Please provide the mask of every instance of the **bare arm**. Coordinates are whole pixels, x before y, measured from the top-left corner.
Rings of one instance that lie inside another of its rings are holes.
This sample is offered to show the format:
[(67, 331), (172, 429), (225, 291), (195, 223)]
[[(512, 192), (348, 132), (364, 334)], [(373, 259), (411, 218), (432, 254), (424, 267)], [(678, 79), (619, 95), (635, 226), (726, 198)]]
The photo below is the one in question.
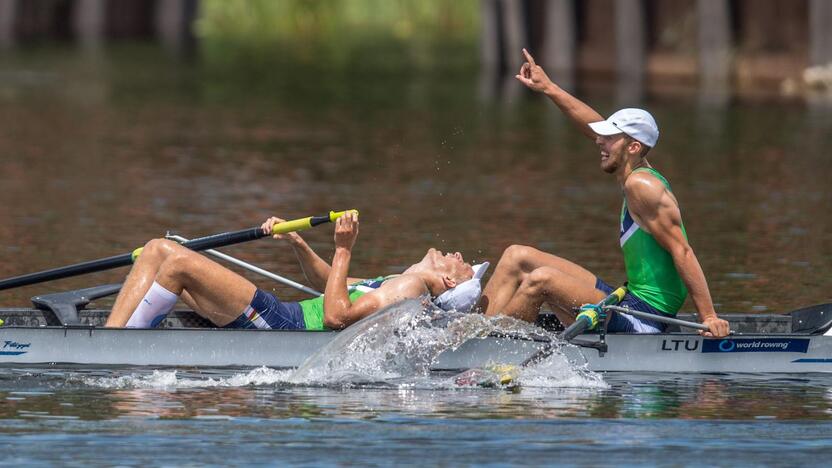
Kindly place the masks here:
[(521, 67), (516, 79), (532, 90), (543, 93), (551, 99), (560, 109), (578, 128), (583, 134), (594, 141), (597, 136), (587, 124), (604, 120), (601, 115), (588, 105), (567, 92), (554, 83), (540, 66), (536, 64), (532, 56), (527, 50), (523, 49), (526, 62)]
[(415, 275), (407, 274), (385, 281), (380, 288), (362, 295), (353, 304), (343, 303), (343, 307), (331, 308), (327, 307), (325, 301), (324, 323), (326, 327), (335, 329), (344, 328), (367, 316), (368, 316), (389, 305), (405, 299), (416, 298), (430, 292), (422, 279)]
[(703, 271), (693, 250), (684, 235), (681, 223), (681, 215), (676, 200), (661, 182), (649, 174), (638, 173), (630, 176), (627, 180), (624, 188), (629, 208), (641, 227), (651, 234), (662, 247), (670, 253), (677, 271), (689, 292), (702, 323), (708, 326), (711, 331), (704, 334), (720, 337), (726, 336), (729, 332), (728, 323), (717, 316)]
[[(317, 290), (325, 290), (328, 277), (329, 277), (331, 266), (317, 254), (300, 235), (295, 232), (284, 234), (279, 234), (272, 236), (276, 239), (282, 239), (289, 243), (293, 250), (304, 274), (308, 282)], [(272, 226), (285, 220), (275, 217), (270, 217), (262, 226), (265, 232), (271, 232)], [(359, 278), (347, 278), (350, 283), (362, 280)]]

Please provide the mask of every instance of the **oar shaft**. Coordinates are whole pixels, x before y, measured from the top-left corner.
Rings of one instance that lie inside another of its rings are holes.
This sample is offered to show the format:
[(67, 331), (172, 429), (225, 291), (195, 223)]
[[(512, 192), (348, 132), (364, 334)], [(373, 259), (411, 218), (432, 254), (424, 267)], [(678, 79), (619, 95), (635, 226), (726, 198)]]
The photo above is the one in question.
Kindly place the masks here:
[(652, 314), (617, 306), (608, 305), (603, 308), (631, 315), (637, 317), (653, 321), (658, 322), (706, 331), (710, 330), (708, 326), (698, 323)]
[(133, 262), (133, 254), (129, 253), (111, 257), (84, 262), (68, 266), (17, 276), (0, 281), (0, 290), (4, 290), (28, 285), (75, 276), (82, 274), (102, 271), (119, 267), (129, 265)]
[[(0, 281), (0, 290), (8, 289), (90, 273), (97, 272), (129, 265), (141, 254), (141, 247), (130, 253), (105, 258), (13, 277)], [(226, 246), (258, 239), (267, 236), (260, 227), (256, 227), (238, 231), (222, 233), (191, 240), (182, 244), (192, 250), (198, 251)], [(297, 219), (277, 224), (273, 227), (273, 234), (281, 234), (306, 229), (328, 222), (332, 222), (349, 211), (358, 211), (352, 210), (338, 212), (331, 212), (327, 215)]]
[[(575, 322), (558, 335), (558, 343), (564, 342), (568, 342), (588, 329), (594, 326), (597, 320), (591, 320), (587, 317), (579, 315)], [(547, 358), (553, 354), (557, 348), (555, 342), (550, 342), (519, 365), (522, 367), (526, 367), (530, 365), (535, 364)], [(627, 292), (626, 286), (621, 286), (613, 291), (595, 306), (599, 307), (608, 307), (621, 301)]]
[[(97, 272), (129, 265), (133, 263), (134, 259), (142, 250), (137, 248), (134, 252), (96, 260), (89, 261), (67, 266), (19, 276), (0, 281), (0, 290), (8, 289), (85, 274)], [(196, 251), (235, 244), (254, 240), (266, 236), (259, 227), (237, 231), (218, 234), (190, 240), (182, 245)]]
[[(248, 270), (304, 292), (313, 296), (321, 296), (322, 293), (306, 286), (248, 263), (234, 257), (212, 249), (208, 249), (203, 252), (218, 258), (219, 258)], [(181, 236), (168, 234), (166, 237), (181, 243), (188, 242), (188, 239)]]

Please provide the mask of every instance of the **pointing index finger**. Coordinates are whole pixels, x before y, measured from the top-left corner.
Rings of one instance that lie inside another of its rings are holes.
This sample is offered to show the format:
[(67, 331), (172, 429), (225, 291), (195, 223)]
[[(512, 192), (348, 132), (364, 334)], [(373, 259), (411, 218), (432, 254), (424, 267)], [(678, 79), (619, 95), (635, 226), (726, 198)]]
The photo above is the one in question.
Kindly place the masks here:
[(524, 48), (523, 47), (522, 51), (527, 61), (530, 65), (536, 65), (536, 64), (533, 58), (529, 52)]

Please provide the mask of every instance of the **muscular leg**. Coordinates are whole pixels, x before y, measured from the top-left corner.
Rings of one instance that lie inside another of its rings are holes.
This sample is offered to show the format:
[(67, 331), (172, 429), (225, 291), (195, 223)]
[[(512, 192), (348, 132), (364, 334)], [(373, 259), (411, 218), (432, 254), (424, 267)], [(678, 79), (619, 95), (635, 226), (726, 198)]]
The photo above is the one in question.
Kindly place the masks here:
[[(505, 250), (484, 290), (480, 305), (485, 308), (485, 314), (489, 316), (503, 314), (534, 321), (541, 303), (546, 302), (559, 308), (572, 307), (567, 305), (577, 301), (578, 305), (602, 299), (603, 293), (595, 289), (596, 277), (591, 272), (570, 261), (528, 246), (513, 245)], [(527, 281), (532, 273), (545, 266), (531, 281)], [(545, 274), (551, 276), (551, 281), (543, 282)]]
[(552, 267), (540, 267), (527, 274), (525, 278), (501, 313), (513, 317), (530, 322), (535, 322), (541, 305), (545, 302), (551, 306), (555, 314), (564, 325), (570, 325), (574, 320), (572, 309), (586, 303), (594, 303), (604, 299), (604, 293), (596, 289), (594, 280), (588, 283)]
[(256, 290), (255, 285), (246, 279), (211, 260), (176, 243), (164, 240), (155, 240), (148, 244), (150, 254), (145, 264), (139, 264), (147, 251), (143, 251), (126, 282), (106, 326), (124, 326), (142, 298), (154, 281), (166, 289), (180, 296), (201, 315), (218, 325), (222, 326), (236, 319), (249, 304)]
[(154, 239), (145, 244), (141, 254), (135, 262), (128, 275), (114, 304), (105, 326), (110, 327), (124, 327), (141, 300), (150, 288), (162, 263), (173, 251), (173, 245), (177, 244), (172, 241), (160, 239)]

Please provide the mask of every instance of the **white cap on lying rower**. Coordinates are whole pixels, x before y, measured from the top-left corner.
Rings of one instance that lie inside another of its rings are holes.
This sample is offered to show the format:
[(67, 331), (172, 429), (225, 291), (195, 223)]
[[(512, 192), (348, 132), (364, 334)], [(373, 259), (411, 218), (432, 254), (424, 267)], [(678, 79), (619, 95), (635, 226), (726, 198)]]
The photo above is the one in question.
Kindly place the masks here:
[(602, 121), (590, 123), (589, 126), (597, 135), (608, 136), (624, 133), (643, 144), (652, 148), (656, 145), (659, 135), (659, 131), (655, 120), (650, 113), (642, 109), (632, 108), (626, 108), (618, 111), (613, 114), (607, 119)]
[(472, 266), (474, 273), (472, 279), (463, 282), (439, 295), (434, 301), (437, 306), (447, 311), (454, 310), (458, 312), (466, 313), (471, 311), (478, 301), (482, 291), (481, 280), (490, 265), (488, 261), (481, 264)]

